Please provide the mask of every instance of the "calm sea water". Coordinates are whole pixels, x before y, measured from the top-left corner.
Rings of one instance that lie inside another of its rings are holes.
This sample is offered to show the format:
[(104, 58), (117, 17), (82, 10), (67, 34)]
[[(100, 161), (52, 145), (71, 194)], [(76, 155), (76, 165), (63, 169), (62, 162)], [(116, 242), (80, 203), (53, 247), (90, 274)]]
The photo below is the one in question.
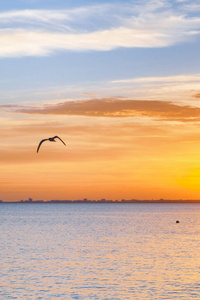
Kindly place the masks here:
[[(196, 204), (1, 204), (0, 209), (0, 228), (1, 232), (0, 247), (0, 299), (130, 299), (200, 299), (200, 260), (199, 256), (200, 244), (200, 205)], [(177, 218), (181, 223), (176, 224)]]

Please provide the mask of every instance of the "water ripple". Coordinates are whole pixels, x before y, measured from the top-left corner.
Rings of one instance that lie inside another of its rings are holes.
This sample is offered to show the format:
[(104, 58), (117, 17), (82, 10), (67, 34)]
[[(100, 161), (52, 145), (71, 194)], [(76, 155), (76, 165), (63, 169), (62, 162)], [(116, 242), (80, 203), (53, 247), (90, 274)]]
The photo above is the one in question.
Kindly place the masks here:
[[(199, 257), (200, 235), (200, 205), (164, 204), (158, 205), (152, 204), (127, 204), (112, 205), (79, 204), (53, 205), (38, 204), (30, 205), (2, 204), (0, 212), (1, 232), (0, 255), (1, 266), (0, 277), (0, 299), (7, 299), (99, 299), (160, 299), (199, 299), (200, 291), (199, 277), (200, 265)], [(174, 223), (177, 219), (181, 220), (179, 224)]]

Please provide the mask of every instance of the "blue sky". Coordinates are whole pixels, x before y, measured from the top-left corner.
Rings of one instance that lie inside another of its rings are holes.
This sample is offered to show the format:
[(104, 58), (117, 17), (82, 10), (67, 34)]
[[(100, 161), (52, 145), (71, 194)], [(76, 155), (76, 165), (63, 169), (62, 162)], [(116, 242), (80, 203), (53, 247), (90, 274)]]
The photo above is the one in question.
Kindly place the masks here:
[[(104, 96), (112, 96), (139, 97), (139, 93), (129, 92), (126, 96), (118, 83), (112, 82), (133, 78), (183, 76), (198, 74), (200, 66), (199, 54), (200, 38), (200, 19), (199, 15), (200, 1), (171, 1), (167, 0), (159, 1), (41, 1), (34, 0), (30, 1), (13, 1), (1, 1), (0, 24), (1, 29), (0, 36), (0, 63), (2, 71), (0, 75), (0, 104), (10, 103), (44, 101), (58, 101), (62, 99), (72, 98), (77, 99), (84, 93), (98, 94)], [(133, 89), (129, 84), (129, 90)]]

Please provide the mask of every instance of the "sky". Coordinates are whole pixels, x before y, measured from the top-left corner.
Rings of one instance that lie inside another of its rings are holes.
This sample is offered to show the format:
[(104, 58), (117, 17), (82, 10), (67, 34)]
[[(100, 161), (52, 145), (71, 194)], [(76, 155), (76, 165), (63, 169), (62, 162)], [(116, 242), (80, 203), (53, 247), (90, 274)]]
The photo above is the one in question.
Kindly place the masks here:
[[(174, 0), (109, 1), (28, 0), (0, 1), (0, 122), (1, 128), (0, 151), (0, 199), (7, 201), (25, 200), (30, 197), (35, 200), (100, 199), (104, 198), (116, 200), (125, 199), (200, 199), (200, 62), (199, 58), (200, 40), (200, 1)], [(38, 154), (36, 150), (41, 139), (52, 137), (56, 135), (60, 137), (66, 142), (66, 148), (58, 139), (55, 143), (47, 142), (43, 143)]]

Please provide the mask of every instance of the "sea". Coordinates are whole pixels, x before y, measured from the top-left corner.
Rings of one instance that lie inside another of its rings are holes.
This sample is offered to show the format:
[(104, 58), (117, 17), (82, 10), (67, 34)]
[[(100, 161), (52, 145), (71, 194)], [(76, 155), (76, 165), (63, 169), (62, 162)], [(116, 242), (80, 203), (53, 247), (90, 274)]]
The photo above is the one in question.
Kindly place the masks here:
[(134, 299), (160, 299), (179, 299), (200, 299), (200, 204), (158, 204), (94, 203), (58, 204), (54, 203), (20, 204), (1, 203), (0, 208), (0, 299), (81, 299), (111, 299), (115, 300)]

